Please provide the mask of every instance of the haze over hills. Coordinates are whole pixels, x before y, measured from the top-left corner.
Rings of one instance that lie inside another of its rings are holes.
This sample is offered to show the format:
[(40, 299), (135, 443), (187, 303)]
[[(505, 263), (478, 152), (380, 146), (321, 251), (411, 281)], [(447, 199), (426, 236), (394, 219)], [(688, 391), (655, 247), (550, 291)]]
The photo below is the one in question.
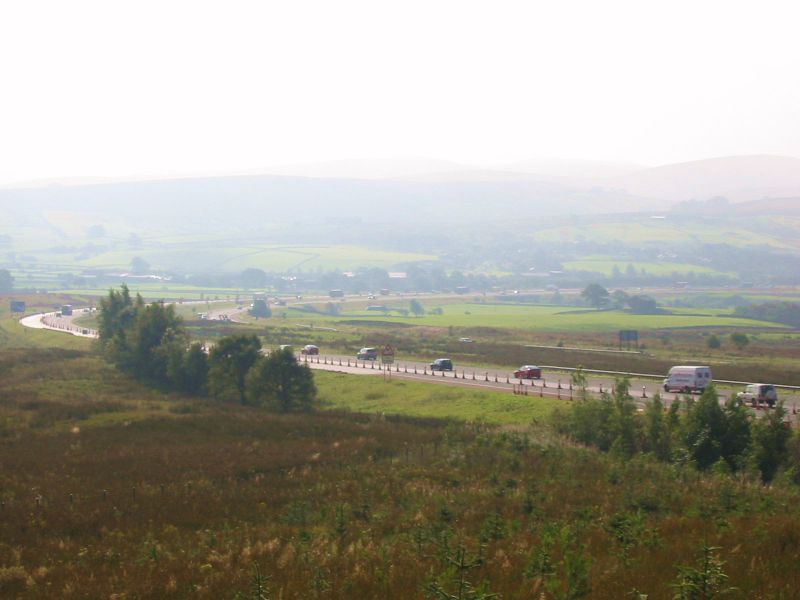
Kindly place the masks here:
[(0, 188), (0, 206), (4, 207), (8, 226), (39, 226), (47, 221), (43, 214), (67, 211), (92, 215), (93, 221), (102, 222), (102, 215), (110, 212), (142, 224), (178, 218), (182, 226), (194, 228), (251, 226), (255, 223), (318, 222), (353, 219), (363, 222), (417, 222), (446, 217), (448, 221), (507, 220), (571, 215), (669, 210), (673, 205), (693, 199), (702, 201), (721, 196), (733, 202), (749, 202), (782, 197), (781, 203), (770, 205), (771, 211), (794, 206), (800, 194), (800, 159), (780, 156), (735, 156), (688, 162), (636, 170), (636, 165), (595, 161), (541, 160), (510, 164), (492, 169), (470, 166), (444, 160), (417, 158), (341, 161), (284, 167), (295, 174), (259, 174), (124, 181), (78, 181)]
[(658, 198), (672, 202), (691, 200), (702, 200), (717, 196), (723, 196), (734, 202), (741, 202), (773, 197), (800, 196), (800, 159), (786, 156), (754, 155), (724, 157), (672, 164), (642, 170), (608, 180), (606, 184), (611, 187), (623, 190), (640, 197)]

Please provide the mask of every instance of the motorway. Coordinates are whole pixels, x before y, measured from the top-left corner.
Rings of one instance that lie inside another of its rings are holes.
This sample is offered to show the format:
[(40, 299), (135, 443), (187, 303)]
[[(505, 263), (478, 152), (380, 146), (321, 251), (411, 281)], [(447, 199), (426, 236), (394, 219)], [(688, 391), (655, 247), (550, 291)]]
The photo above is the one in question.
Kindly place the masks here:
[[(578, 398), (579, 391), (573, 388), (569, 371), (559, 366), (544, 366), (542, 380), (516, 380), (510, 371), (495, 368), (467, 367), (455, 366), (454, 371), (431, 373), (428, 362), (400, 360), (391, 366), (391, 377), (436, 383), (492, 390), (525, 395), (547, 396), (565, 399)], [(308, 364), (309, 368), (360, 375), (386, 376), (379, 361), (358, 361), (353, 356), (335, 355), (307, 356), (298, 355), (299, 360)], [(98, 336), (95, 330), (74, 325), (73, 320), (85, 314), (85, 309), (75, 309), (72, 316), (62, 316), (57, 312), (39, 313), (20, 319), (20, 324), (27, 327), (63, 332), (82, 337), (94, 338)], [(663, 392), (659, 379), (632, 378), (630, 394), (641, 403), (659, 393), (666, 406), (680, 399), (683, 395)], [(587, 391), (596, 394), (611, 390), (615, 380), (614, 376), (587, 373)], [(795, 421), (800, 399), (797, 393), (782, 392), (780, 396), (792, 417)], [(224, 308), (208, 311), (209, 319), (217, 319), (226, 314), (232, 322), (237, 322), (236, 315), (247, 310), (246, 308)], [(732, 392), (719, 389), (721, 402)]]

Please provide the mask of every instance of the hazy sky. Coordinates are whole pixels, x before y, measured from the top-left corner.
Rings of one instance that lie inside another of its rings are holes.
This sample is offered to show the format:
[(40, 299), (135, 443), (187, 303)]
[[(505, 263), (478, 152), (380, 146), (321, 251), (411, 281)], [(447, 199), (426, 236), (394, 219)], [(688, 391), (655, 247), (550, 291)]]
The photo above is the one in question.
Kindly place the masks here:
[(493, 162), (540, 157), (596, 158), (654, 164), (723, 155), (761, 153), (800, 155), (800, 2), (607, 0), (527, 2), (410, 0), (238, 2), (234, 1), (5, 1), (0, 4), (0, 182), (62, 176), (99, 176), (257, 168), (267, 165), (354, 157), (427, 156), (470, 162)]

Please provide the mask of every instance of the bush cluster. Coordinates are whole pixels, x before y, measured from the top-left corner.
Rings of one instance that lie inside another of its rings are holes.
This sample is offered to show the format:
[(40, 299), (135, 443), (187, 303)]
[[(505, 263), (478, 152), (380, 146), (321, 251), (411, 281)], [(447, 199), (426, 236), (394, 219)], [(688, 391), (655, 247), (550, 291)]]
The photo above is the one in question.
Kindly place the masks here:
[(119, 291), (113, 290), (100, 302), (99, 323), (99, 342), (106, 357), (124, 371), (150, 384), (193, 395), (209, 394), (218, 399), (262, 406), (283, 412), (310, 409), (317, 393), (310, 369), (298, 363), (290, 350), (275, 351), (264, 356), (259, 338), (254, 335), (236, 335), (220, 338), (208, 353), (201, 343), (191, 342), (181, 319), (175, 313), (174, 306), (159, 302), (146, 304), (140, 294), (133, 298), (124, 284)]
[(731, 397), (722, 405), (714, 386), (709, 386), (697, 400), (687, 397), (666, 407), (658, 395), (648, 400), (640, 413), (631, 394), (629, 381), (624, 378), (617, 381), (612, 393), (604, 393), (598, 398), (590, 397), (554, 414), (555, 429), (574, 440), (626, 458), (642, 453), (653, 455), (661, 461), (676, 463), (691, 463), (701, 470), (714, 468), (728, 473), (750, 469), (757, 470), (763, 482), (771, 482), (781, 467), (790, 466), (792, 431), (786, 420), (786, 411), (781, 404), (757, 419), (739, 398)]

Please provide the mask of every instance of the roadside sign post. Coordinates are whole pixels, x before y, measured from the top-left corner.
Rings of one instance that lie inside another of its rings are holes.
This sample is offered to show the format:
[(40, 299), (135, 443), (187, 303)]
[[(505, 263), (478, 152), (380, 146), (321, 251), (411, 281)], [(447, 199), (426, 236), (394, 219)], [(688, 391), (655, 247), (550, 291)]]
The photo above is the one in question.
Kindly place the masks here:
[(395, 353), (394, 349), (391, 345), (387, 344), (382, 348), (381, 353), (381, 358), (383, 370), (384, 378), (385, 382), (387, 379), (387, 372), (388, 374), (388, 380), (392, 380), (391, 379), (391, 366), (394, 362)]

